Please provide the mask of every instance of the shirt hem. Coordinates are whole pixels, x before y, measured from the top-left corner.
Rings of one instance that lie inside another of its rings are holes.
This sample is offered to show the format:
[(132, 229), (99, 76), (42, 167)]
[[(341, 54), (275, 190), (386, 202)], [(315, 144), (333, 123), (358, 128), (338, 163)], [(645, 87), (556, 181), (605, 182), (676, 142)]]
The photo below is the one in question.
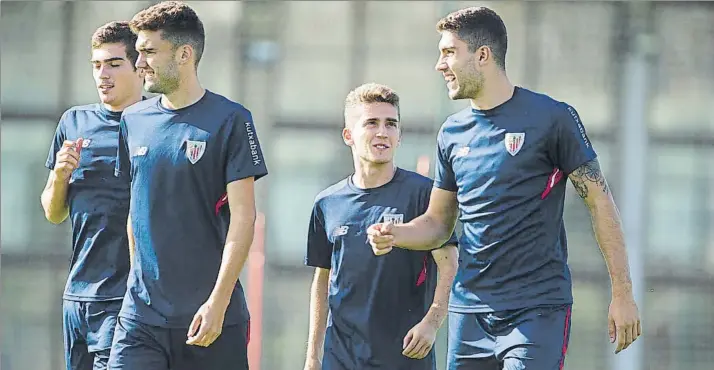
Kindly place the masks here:
[(226, 182), (226, 184), (252, 177), (254, 178), (254, 182), (256, 182), (263, 177), (267, 176), (268, 172), (262, 171), (261, 172), (238, 174), (231, 176), (227, 177)]
[[(190, 327), (190, 320), (185, 323), (181, 323), (173, 321), (156, 322), (152, 320), (149, 320), (142, 316), (134, 313), (123, 311), (119, 311), (121, 312), (117, 315), (121, 318), (129, 319), (145, 325), (167, 329), (186, 329)], [(226, 318), (223, 323), (223, 327), (226, 327), (240, 324), (241, 319), (233, 320)], [(245, 320), (249, 320), (249, 317), (247, 315), (243, 315)]]
[(113, 297), (109, 296), (83, 296), (67, 294), (65, 293), (62, 298), (64, 300), (82, 302), (103, 302), (110, 301), (123, 300), (124, 296)]
[(503, 302), (487, 304), (461, 305), (449, 304), (448, 309), (449, 312), (460, 313), (486, 313), (502, 311), (513, 310), (536, 307), (541, 306), (556, 305), (573, 304), (573, 299), (550, 299), (548, 300), (538, 300), (530, 302), (518, 303)]
[(459, 187), (451, 187), (447, 186), (441, 182), (437, 181), (434, 181), (433, 186), (440, 189), (451, 192), (457, 192), (458, 188)]
[(309, 267), (321, 268), (326, 269), (331, 269), (331, 268), (330, 264), (322, 264), (317, 262), (311, 261), (305, 261), (305, 265)]

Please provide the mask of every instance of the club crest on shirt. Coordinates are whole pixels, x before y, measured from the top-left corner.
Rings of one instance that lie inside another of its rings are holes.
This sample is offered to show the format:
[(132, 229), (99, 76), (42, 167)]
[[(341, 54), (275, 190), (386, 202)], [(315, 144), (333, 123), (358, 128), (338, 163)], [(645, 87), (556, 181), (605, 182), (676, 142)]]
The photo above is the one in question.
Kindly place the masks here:
[(513, 156), (515, 156), (521, 149), (524, 143), (525, 133), (506, 133), (504, 142), (507, 152)]
[(383, 222), (385, 223), (402, 224), (403, 222), (403, 214), (398, 214), (387, 213), (383, 214)]
[(194, 164), (202, 157), (205, 151), (206, 145), (206, 141), (198, 141), (186, 140), (186, 156), (191, 163)]

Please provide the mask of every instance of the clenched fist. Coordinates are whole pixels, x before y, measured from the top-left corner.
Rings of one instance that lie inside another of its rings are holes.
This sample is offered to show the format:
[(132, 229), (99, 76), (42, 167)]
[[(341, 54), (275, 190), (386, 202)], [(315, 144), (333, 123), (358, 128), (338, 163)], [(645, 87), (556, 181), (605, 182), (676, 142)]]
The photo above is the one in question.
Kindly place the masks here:
[(394, 246), (394, 235), (392, 235), (393, 225), (392, 223), (378, 223), (370, 226), (367, 230), (368, 239), (374, 254), (378, 256), (386, 254), (390, 252)]
[(65, 140), (62, 147), (58, 152), (56, 156), (56, 162), (53, 170), (57, 178), (63, 181), (69, 181), (72, 173), (78, 166), (83, 139), (79, 138), (76, 142)]

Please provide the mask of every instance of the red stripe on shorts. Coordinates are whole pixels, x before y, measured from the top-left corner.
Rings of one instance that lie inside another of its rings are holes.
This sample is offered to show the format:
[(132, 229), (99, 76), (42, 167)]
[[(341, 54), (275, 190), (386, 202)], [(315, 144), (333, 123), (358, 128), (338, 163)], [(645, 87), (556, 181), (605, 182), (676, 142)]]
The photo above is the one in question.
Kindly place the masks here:
[(569, 327), (571, 319), (571, 306), (568, 306), (566, 310), (565, 323), (564, 327), (563, 342), (561, 358), (559, 366), (559, 370), (563, 370), (564, 365), (565, 361), (565, 357), (567, 352), (569, 340)]

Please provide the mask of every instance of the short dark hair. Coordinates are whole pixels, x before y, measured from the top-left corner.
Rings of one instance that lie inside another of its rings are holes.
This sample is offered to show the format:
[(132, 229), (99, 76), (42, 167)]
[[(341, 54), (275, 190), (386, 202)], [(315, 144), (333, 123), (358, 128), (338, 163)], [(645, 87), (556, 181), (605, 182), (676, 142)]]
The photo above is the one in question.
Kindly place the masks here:
[(455, 33), (460, 39), (467, 43), (470, 52), (474, 52), (479, 48), (483, 46), (488, 46), (492, 51), (496, 64), (505, 70), (505, 62), (508, 42), (506, 26), (499, 15), (491, 9), (484, 7), (469, 7), (450, 13), (439, 21), (436, 26), (438, 32), (442, 32), (447, 31)]
[(374, 83), (366, 83), (349, 92), (345, 100), (345, 116), (346, 120), (350, 109), (351, 109), (361, 104), (386, 103), (390, 104), (396, 108), (399, 116), (400, 114), (399, 96), (395, 91), (386, 85)]
[(113, 21), (102, 26), (97, 29), (92, 36), (91, 41), (91, 45), (92, 49), (99, 49), (103, 44), (116, 43), (120, 43), (124, 45), (126, 49), (126, 54), (127, 58), (131, 63), (134, 69), (136, 69), (135, 64), (138, 58), (138, 53), (135, 48), (137, 37), (130, 29), (129, 22), (125, 21)]
[(205, 33), (203, 24), (193, 9), (183, 2), (175, 1), (164, 1), (143, 10), (135, 15), (130, 22), (131, 30), (135, 33), (142, 31), (162, 31), (162, 38), (171, 42), (176, 47), (181, 45), (188, 44), (193, 47), (195, 54), (195, 62), (197, 66), (201, 58), (204, 48), (205, 42)]

